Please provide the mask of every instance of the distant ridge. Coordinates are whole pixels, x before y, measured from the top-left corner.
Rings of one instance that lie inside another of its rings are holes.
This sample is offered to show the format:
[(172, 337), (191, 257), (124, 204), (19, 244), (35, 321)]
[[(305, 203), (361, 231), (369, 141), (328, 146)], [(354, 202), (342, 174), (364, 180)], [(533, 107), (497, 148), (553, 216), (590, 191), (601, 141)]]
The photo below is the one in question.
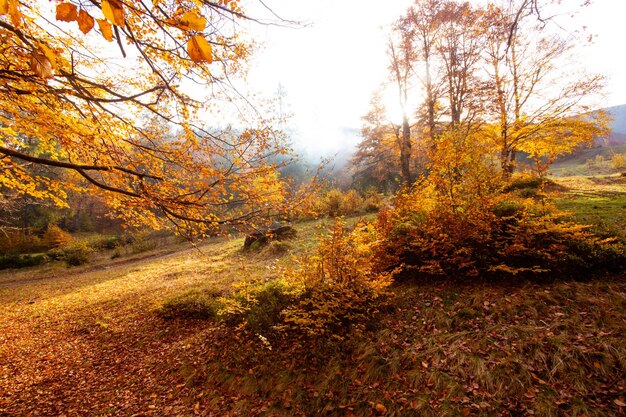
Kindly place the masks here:
[(619, 105), (606, 108), (602, 109), (605, 111), (611, 116), (613, 120), (611, 124), (612, 134), (607, 138), (608, 142), (612, 143), (625, 144), (626, 142), (626, 104), (621, 104), (623, 105)]

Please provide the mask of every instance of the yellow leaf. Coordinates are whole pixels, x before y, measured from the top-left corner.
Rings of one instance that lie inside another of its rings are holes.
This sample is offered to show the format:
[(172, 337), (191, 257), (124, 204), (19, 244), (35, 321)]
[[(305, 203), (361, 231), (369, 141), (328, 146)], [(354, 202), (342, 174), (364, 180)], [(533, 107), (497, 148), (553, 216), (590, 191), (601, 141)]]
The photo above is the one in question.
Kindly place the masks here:
[(36, 51), (31, 54), (30, 63), (30, 67), (33, 72), (40, 77), (44, 79), (48, 79), (54, 77), (52, 65), (50, 60), (41, 52)]
[(101, 7), (102, 7), (102, 11), (106, 19), (113, 24), (120, 27), (124, 26), (124, 12), (123, 7), (121, 1), (117, 0), (102, 0)]
[(113, 39), (112, 31), (112, 27), (110, 23), (103, 19), (96, 19), (97, 22), (100, 30), (103, 36), (107, 41), (111, 42)]
[(77, 20), (79, 28), (84, 34), (86, 34), (93, 28), (94, 24), (94, 19), (87, 12), (82, 9), (79, 12)]
[(68, 22), (76, 21), (78, 14), (76, 5), (69, 3), (59, 3), (56, 8), (56, 20)]
[(0, 15), (4, 15), (8, 13), (9, 8), (8, 5), (8, 0), (0, 0)]
[(190, 57), (195, 63), (201, 62), (205, 62), (212, 63), (213, 59), (212, 54), (212, 47), (202, 35), (195, 35), (190, 38), (187, 44), (187, 50)]
[(18, 4), (19, 4), (18, 0), (8, 0), (8, 11), (10, 18), (12, 24), (17, 28), (21, 26), (21, 14), (18, 8)]
[(179, 26), (183, 29), (188, 30), (201, 31), (205, 29), (207, 23), (206, 19), (202, 16), (195, 10), (191, 10), (184, 13), (180, 21)]

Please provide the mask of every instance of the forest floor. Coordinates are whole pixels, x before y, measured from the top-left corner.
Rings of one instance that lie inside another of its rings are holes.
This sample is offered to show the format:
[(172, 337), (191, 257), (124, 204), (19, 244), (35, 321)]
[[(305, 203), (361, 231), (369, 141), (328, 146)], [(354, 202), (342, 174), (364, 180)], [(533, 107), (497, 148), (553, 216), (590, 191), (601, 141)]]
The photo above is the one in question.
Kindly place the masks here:
[[(213, 239), (196, 248), (176, 246), (175, 252), (162, 251), (81, 269), (50, 267), (0, 273), (0, 298), (0, 416), (356, 416), (385, 415), (389, 416), (496, 415), (576, 416), (625, 415), (626, 396), (626, 276), (596, 277), (585, 282), (562, 280), (546, 283), (403, 283), (391, 287), (391, 304), (365, 329), (346, 338), (303, 345), (283, 340), (274, 345), (212, 320), (185, 319), (165, 320), (157, 312), (166, 299), (188, 291), (208, 287), (227, 293), (239, 280), (273, 279), (298, 256), (315, 248), (317, 232), (333, 224), (329, 218), (297, 225), (298, 236), (288, 243), (288, 252), (274, 253), (269, 248), (253, 253), (242, 253), (242, 239)], [(610, 177), (588, 194), (586, 178), (559, 180), (566, 190), (557, 204), (605, 231), (626, 224), (624, 202), (626, 186), (619, 177)]]

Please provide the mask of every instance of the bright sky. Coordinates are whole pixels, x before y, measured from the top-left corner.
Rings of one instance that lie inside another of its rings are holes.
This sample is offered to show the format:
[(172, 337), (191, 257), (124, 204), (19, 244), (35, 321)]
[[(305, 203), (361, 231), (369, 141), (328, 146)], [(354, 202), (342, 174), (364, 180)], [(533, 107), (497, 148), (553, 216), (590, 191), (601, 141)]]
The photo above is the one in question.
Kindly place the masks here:
[[(254, 58), (248, 80), (252, 88), (269, 95), (276, 92), (280, 82), (287, 94), (284, 100), (293, 116), (289, 124), (293, 131), (294, 140), (313, 153), (331, 154), (359, 139), (354, 135), (361, 125), (361, 117), (367, 112), (372, 92), (386, 80), (387, 59), (385, 52), (386, 35), (389, 24), (404, 12), (412, 0), (389, 0), (385, 2), (369, 0), (314, 0), (305, 1), (283, 0), (264, 0), (265, 4), (283, 18), (310, 23), (304, 28), (252, 27), (258, 42), (264, 45)], [(593, 0), (593, 4), (575, 18), (576, 26), (588, 26), (588, 32), (596, 35), (595, 42), (584, 55), (583, 60), (589, 71), (602, 73), (608, 77), (606, 106), (626, 103), (626, 57), (624, 52), (626, 0)], [(563, 3), (577, 6), (583, 0), (567, 0)], [(256, 9), (258, 0), (249, 0)]]

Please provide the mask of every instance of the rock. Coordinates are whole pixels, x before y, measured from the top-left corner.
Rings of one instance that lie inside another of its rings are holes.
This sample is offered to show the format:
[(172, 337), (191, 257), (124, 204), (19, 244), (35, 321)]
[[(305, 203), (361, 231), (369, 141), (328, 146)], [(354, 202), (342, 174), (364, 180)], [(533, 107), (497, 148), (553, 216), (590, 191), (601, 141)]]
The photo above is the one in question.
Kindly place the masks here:
[(246, 250), (250, 249), (252, 245), (258, 242), (259, 245), (264, 245), (273, 240), (282, 240), (291, 238), (295, 236), (296, 230), (291, 225), (278, 223), (272, 223), (267, 229), (259, 230), (253, 232), (247, 235), (245, 239), (243, 248)]

